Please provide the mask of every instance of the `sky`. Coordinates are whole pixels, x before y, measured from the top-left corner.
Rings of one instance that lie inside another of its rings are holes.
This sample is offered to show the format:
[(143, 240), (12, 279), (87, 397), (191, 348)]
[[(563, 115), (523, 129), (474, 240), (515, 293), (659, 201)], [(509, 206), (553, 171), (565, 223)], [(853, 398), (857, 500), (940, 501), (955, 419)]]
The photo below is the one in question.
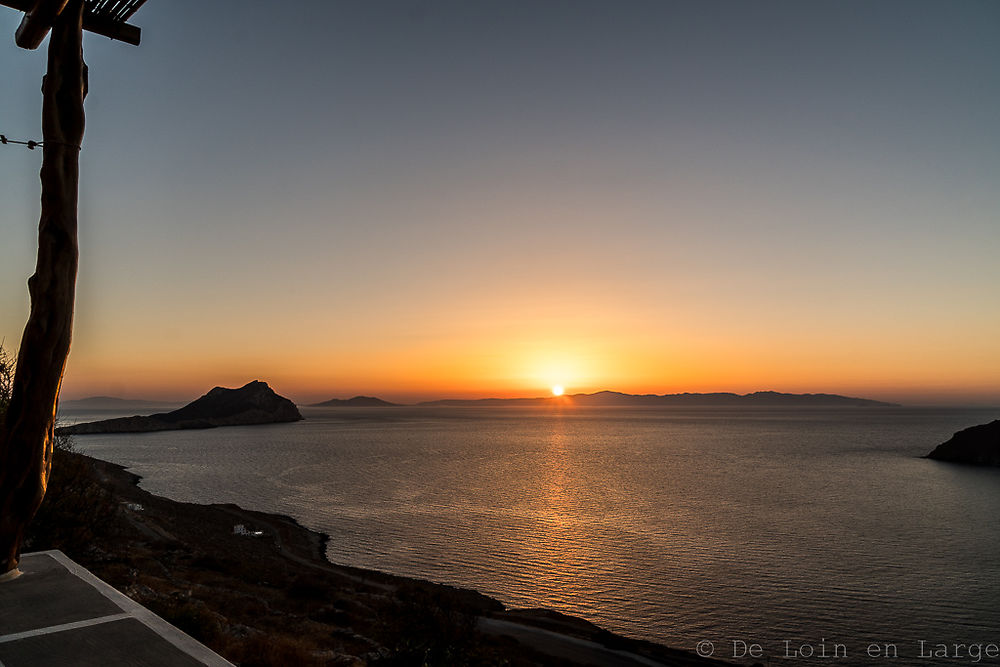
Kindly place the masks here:
[[(81, 161), (80, 267), (74, 341), (63, 384), (63, 399), (95, 395), (188, 400), (212, 388), (260, 379), (299, 402), (365, 394), (393, 400), (544, 395), (556, 383), (572, 393), (607, 389), (635, 393), (734, 391), (828, 392), (913, 403), (1000, 405), (1000, 123), (1000, 4), (992, 0), (770, 1), (341, 1), (265, 2), (150, 0), (131, 21), (144, 29), (139, 48), (88, 34), (83, 45), (91, 76)], [(0, 337), (15, 350), (28, 310), (26, 282), (35, 262), (40, 152), (0, 146)], [(39, 140), (44, 51), (18, 50), (12, 38), (21, 15), (0, 6), (0, 134)]]

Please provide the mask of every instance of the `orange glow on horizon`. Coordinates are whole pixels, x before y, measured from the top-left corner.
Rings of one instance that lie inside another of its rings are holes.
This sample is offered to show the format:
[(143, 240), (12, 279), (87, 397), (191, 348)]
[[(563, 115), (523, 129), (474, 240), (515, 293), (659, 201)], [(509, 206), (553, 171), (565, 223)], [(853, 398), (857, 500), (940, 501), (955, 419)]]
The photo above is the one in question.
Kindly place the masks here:
[[(253, 379), (265, 380), (278, 392), (301, 403), (365, 394), (400, 403), (447, 398), (507, 398), (552, 395), (551, 387), (571, 387), (574, 394), (607, 390), (637, 394), (776, 391), (795, 393), (833, 393), (894, 401), (1000, 401), (1000, 360), (983, 353), (993, 342), (958, 338), (943, 324), (925, 327), (918, 342), (904, 324), (828, 328), (805, 317), (791, 321), (777, 317), (754, 329), (761, 316), (735, 311), (715, 311), (677, 297), (667, 313), (649, 309), (620, 294), (604, 294), (598, 287), (543, 295), (511, 288), (511, 297), (494, 293), (454, 297), (418, 305), (397, 304), (385, 314), (365, 302), (349, 310), (358, 317), (344, 318), (341, 312), (310, 308), (304, 317), (246, 321), (242, 309), (227, 313), (197, 312), (198, 327), (174, 326), (165, 333), (155, 319), (119, 317), (119, 310), (102, 317), (83, 311), (63, 387), (65, 399), (99, 395), (168, 400), (191, 400), (215, 386), (239, 386)], [(926, 354), (927, 340), (936, 344), (934, 356)]]
[(934, 401), (953, 395), (959, 401), (997, 395), (996, 388), (981, 379), (983, 369), (973, 357), (963, 362), (954, 354), (947, 376), (929, 365), (915, 368), (904, 355), (861, 355), (854, 349), (787, 339), (781, 347), (748, 340), (728, 344), (709, 338), (663, 337), (663, 343), (650, 336), (632, 337), (631, 345), (615, 344), (612, 339), (574, 340), (565, 337), (546, 340), (447, 339), (392, 349), (375, 345), (305, 346), (270, 356), (258, 349), (243, 350), (210, 345), (199, 351), (177, 349), (155, 354), (137, 344), (96, 356), (92, 350), (79, 350), (71, 356), (63, 393), (65, 399), (99, 395), (154, 399), (191, 400), (217, 385), (235, 387), (254, 379), (266, 380), (277, 392), (301, 403), (366, 394), (401, 403), (442, 398), (535, 397), (544, 386), (553, 397), (570, 385), (574, 394), (606, 390), (638, 394), (663, 394), (687, 392), (748, 392), (770, 390), (797, 393), (833, 393), (902, 402), (911, 400)]

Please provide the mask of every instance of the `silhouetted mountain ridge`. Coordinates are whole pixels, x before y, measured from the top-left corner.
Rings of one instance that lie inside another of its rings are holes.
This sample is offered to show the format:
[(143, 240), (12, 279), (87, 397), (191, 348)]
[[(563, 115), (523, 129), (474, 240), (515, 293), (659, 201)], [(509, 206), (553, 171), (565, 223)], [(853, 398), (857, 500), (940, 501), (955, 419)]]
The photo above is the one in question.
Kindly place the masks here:
[(183, 407), (170, 412), (151, 415), (126, 417), (79, 424), (58, 429), (59, 433), (69, 435), (107, 433), (121, 433), (210, 428), (221, 426), (261, 424), (296, 421), (303, 419), (297, 408), (289, 399), (279, 396), (263, 381), (253, 381), (237, 389), (216, 387), (203, 396)]
[(418, 405), (437, 406), (511, 406), (557, 404), (568, 404), (580, 406), (740, 406), (820, 407), (898, 407), (898, 404), (826, 393), (793, 394), (770, 391), (761, 391), (742, 395), (730, 392), (666, 394), (662, 395), (648, 394), (638, 395), (612, 391), (601, 391), (590, 394), (577, 394), (568, 396), (527, 398), (448, 399), (424, 402)]
[(105, 409), (113, 409), (122, 406), (161, 406), (171, 403), (171, 401), (153, 401), (141, 399), (130, 399), (108, 396), (92, 396), (79, 399), (75, 399), (60, 401), (60, 406), (66, 408), (84, 409), (88, 408)]

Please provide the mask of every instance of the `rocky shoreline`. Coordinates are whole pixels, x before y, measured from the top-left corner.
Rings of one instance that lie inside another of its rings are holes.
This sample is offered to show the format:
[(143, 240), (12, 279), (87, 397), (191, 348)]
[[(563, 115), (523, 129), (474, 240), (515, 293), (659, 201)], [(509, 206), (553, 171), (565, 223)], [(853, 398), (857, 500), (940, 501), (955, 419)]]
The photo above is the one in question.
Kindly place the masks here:
[(182, 503), (151, 494), (137, 486), (140, 478), (119, 466), (70, 451), (59, 451), (47, 500), (32, 525), (26, 551), (59, 548), (101, 578), (239, 665), (565, 665), (721, 665), (689, 652), (618, 636), (586, 621), (547, 610), (511, 610), (493, 598), (471, 590), (333, 564), (325, 559), (326, 535), (305, 528), (290, 517), (253, 511), (229, 504), (205, 505)]
[(1000, 420), (996, 420), (990, 423), (974, 426), (955, 433), (948, 441), (937, 446), (926, 458), (955, 463), (985, 466), (1000, 466)]

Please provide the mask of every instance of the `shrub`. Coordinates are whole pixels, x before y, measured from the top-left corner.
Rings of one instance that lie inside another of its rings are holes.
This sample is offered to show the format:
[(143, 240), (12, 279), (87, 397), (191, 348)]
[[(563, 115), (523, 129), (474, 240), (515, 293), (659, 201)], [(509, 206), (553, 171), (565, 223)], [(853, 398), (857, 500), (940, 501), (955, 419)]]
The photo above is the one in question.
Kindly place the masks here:
[(72, 557), (100, 543), (106, 543), (109, 536), (115, 533), (117, 527), (118, 509), (111, 492), (99, 482), (90, 460), (72, 450), (72, 444), (67, 438), (59, 436), (56, 441), (52, 469), (47, 491), (42, 504), (28, 528), (24, 545), (32, 550), (49, 549), (61, 549)]
[(381, 622), (384, 640), (389, 647), (390, 653), (370, 663), (382, 667), (394, 667), (403, 665), (446, 666), (456, 667), (478, 663), (479, 636), (476, 630), (476, 617), (455, 604), (455, 600), (436, 591), (431, 591), (419, 586), (403, 586), (399, 589), (397, 602), (383, 611)]
[(147, 602), (149, 608), (170, 623), (194, 638), (206, 644), (214, 644), (223, 634), (222, 625), (218, 616), (207, 609), (203, 602), (194, 600), (184, 599), (173, 596)]
[(15, 364), (14, 358), (6, 352), (0, 342), (0, 422), (4, 419), (11, 395)]
[(258, 632), (248, 637), (230, 640), (227, 655), (243, 667), (281, 667), (294, 665), (298, 667), (322, 667), (327, 662), (316, 655), (314, 646), (303, 639), (279, 635), (265, 635)]

